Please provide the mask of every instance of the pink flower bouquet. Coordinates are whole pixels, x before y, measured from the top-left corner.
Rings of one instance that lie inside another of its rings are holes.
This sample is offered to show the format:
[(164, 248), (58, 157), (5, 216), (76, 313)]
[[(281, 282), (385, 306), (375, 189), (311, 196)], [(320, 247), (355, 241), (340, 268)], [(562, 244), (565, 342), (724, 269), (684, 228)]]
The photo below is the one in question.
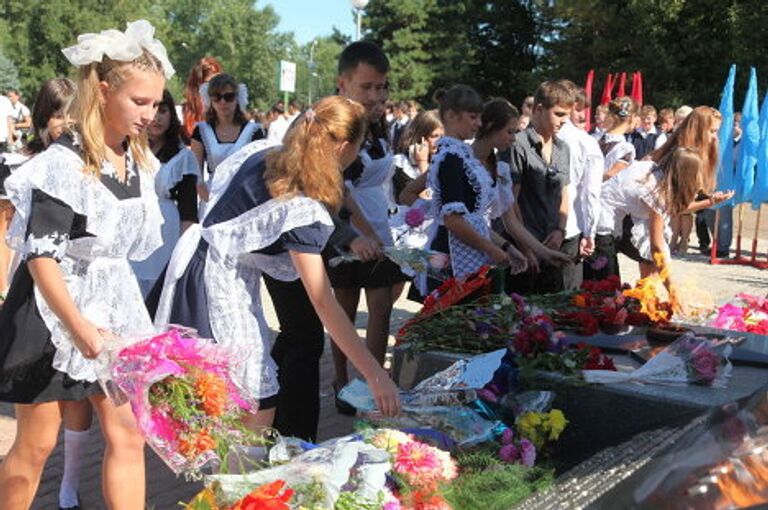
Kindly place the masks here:
[(235, 361), (249, 357), (198, 337), (189, 330), (171, 328), (163, 333), (109, 349), (100, 356), (100, 381), (106, 392), (117, 403), (129, 402), (140, 430), (147, 442), (176, 474), (196, 475), (203, 466), (226, 468), (224, 458), (228, 455), (231, 445), (252, 443), (254, 438), (240, 422), (242, 412), (256, 410), (255, 405), (245, 400), (229, 375)]

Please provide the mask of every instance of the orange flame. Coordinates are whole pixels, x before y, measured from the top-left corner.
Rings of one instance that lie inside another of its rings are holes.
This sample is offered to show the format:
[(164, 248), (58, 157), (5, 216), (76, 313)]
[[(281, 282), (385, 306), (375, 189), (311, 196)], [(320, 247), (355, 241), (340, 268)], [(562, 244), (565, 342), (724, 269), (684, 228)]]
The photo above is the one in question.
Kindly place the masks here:
[(663, 282), (669, 277), (669, 270), (662, 254), (656, 253), (654, 256), (657, 266), (661, 268), (659, 273), (650, 275), (640, 280), (636, 283), (634, 288), (623, 291), (624, 296), (637, 299), (641, 305), (641, 312), (645, 314), (654, 322), (663, 322), (668, 321), (671, 317), (669, 306), (665, 306), (666, 301), (662, 298), (669, 297)]
[(738, 461), (741, 465), (738, 469), (731, 463), (725, 464), (722, 469), (725, 473), (717, 477), (717, 483), (722, 497), (720, 502), (726, 508), (743, 508), (768, 502), (768, 461), (764, 452), (760, 454), (753, 454), (742, 458)]

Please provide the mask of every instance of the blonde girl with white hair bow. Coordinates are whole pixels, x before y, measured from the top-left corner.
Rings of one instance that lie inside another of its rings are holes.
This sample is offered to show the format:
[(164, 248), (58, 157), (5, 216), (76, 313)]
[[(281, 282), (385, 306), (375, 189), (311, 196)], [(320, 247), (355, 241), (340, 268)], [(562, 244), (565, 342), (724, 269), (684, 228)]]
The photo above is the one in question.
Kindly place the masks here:
[(10, 243), (23, 257), (0, 315), (0, 400), (16, 403), (17, 432), (14, 444), (0, 467), (0, 508), (11, 510), (30, 508), (46, 461), (55, 446), (61, 422), (61, 401), (88, 399), (97, 411), (106, 444), (102, 488), (108, 509), (144, 509), (145, 500), (144, 444), (129, 405), (115, 406), (101, 391), (96, 381), (95, 358), (113, 335), (128, 336), (151, 332), (153, 328), (128, 260), (144, 259), (161, 245), (161, 220), (152, 176), (158, 165), (142, 134), (154, 118), (167, 79), (174, 73), (162, 44), (153, 37), (154, 28), (144, 20), (128, 24), (126, 32), (114, 30), (80, 36), (76, 45), (62, 51), (71, 63), (80, 67), (75, 132), (63, 135), (46, 150), (19, 169), (6, 182), (7, 193), (17, 212), (9, 233)]

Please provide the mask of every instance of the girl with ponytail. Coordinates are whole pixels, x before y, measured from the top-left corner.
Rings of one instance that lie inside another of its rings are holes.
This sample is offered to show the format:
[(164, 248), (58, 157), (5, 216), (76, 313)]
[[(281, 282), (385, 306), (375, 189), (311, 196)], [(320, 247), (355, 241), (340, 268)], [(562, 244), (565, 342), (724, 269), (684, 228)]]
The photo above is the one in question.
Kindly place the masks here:
[[(309, 300), (331, 336), (367, 380), (380, 410), (388, 416), (397, 413), (400, 405), (397, 388), (363, 343), (333, 295), (320, 253), (334, 228), (330, 213), (339, 210), (343, 197), (343, 169), (356, 159), (366, 128), (366, 116), (362, 106), (348, 99), (335, 96), (323, 99), (296, 121), (279, 148), (264, 139), (247, 145), (219, 166), (212, 182), (210, 203), (200, 225), (191, 226), (179, 240), (158, 301), (155, 324), (175, 323), (191, 327), (225, 345), (241, 344), (252, 353), (237, 376), (239, 385), (260, 409), (245, 420), (254, 429), (270, 426), (273, 422), (279, 387), (275, 362), (270, 355), (269, 336), (260, 301), (260, 282), (262, 273), (285, 282), (301, 278)], [(277, 309), (278, 315), (291, 312)]]

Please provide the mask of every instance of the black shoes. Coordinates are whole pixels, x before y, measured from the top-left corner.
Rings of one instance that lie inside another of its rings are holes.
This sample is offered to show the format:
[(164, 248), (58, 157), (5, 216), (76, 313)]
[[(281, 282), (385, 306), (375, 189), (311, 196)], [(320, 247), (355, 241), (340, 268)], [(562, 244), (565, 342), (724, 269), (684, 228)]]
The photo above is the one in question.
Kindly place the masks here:
[(335, 382), (332, 387), (334, 392), (335, 406), (338, 413), (347, 416), (355, 416), (357, 413), (357, 409), (345, 401), (339, 398), (339, 393), (342, 389), (337, 387)]

